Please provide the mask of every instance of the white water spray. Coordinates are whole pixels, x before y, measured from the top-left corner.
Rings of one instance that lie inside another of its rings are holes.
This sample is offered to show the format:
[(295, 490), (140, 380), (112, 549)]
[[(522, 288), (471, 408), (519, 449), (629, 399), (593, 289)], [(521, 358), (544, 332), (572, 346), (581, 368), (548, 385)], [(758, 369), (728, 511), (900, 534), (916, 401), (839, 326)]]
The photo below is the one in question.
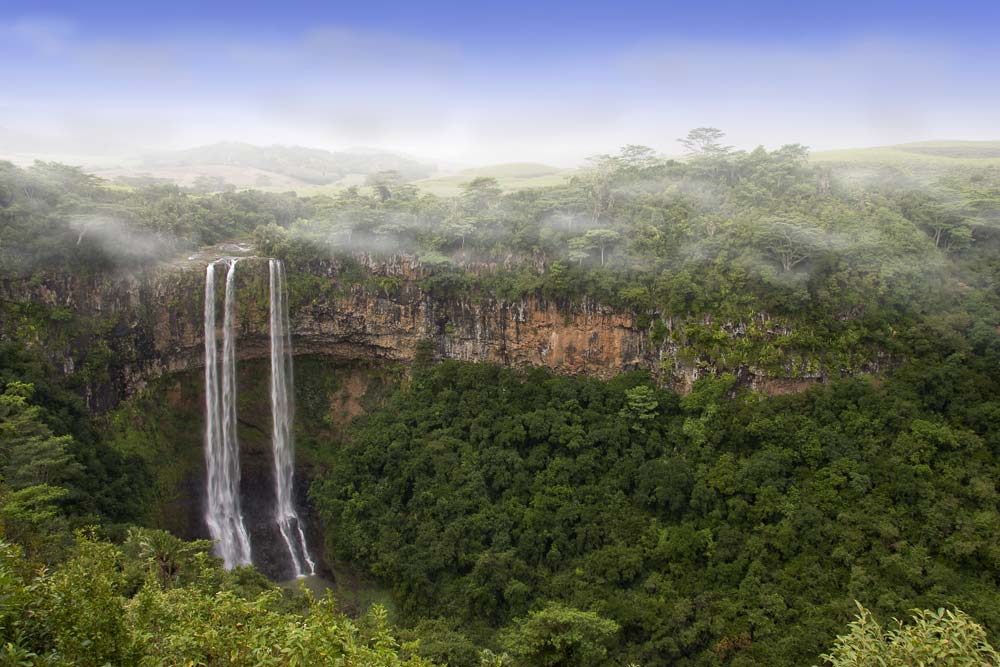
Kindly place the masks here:
[(229, 260), (225, 288), (223, 331), (222, 376), (220, 383), (216, 330), (215, 303), (215, 275), (214, 264), (209, 264), (206, 271), (204, 317), (206, 420), (205, 450), (207, 473), (207, 500), (206, 521), (218, 555), (223, 558), (226, 569), (251, 563), (250, 543), (241, 512), (239, 451), (236, 430), (236, 401), (234, 323), (235, 298), (234, 279), (237, 260)]
[(270, 259), (269, 265), (270, 351), (271, 377), (272, 435), (275, 482), (276, 508), (275, 520), (288, 549), (296, 577), (315, 574), (315, 565), (309, 554), (304, 533), (292, 499), (294, 468), (294, 441), (292, 431), (293, 408), (291, 399), (292, 373), (292, 355), (284, 265), (280, 260)]

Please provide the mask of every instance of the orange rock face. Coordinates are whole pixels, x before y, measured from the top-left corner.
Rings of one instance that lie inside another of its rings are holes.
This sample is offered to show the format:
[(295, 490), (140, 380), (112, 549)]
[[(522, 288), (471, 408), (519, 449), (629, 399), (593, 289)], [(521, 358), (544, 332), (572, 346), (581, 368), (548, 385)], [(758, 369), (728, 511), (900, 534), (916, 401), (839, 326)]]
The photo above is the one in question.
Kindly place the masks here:
[[(376, 261), (365, 257), (361, 262), (365, 273), (359, 279), (356, 262), (351, 272), (334, 260), (290, 268), (293, 349), (300, 354), (316, 354), (345, 359), (411, 361), (421, 341), (429, 341), (438, 358), (494, 363), (517, 368), (543, 367), (561, 374), (585, 374), (606, 379), (624, 371), (642, 369), (683, 392), (705, 367), (677, 359), (677, 345), (667, 340), (656, 346), (634, 314), (588, 301), (554, 302), (537, 296), (506, 303), (490, 297), (473, 300), (440, 297), (421, 288), (424, 273), (417, 264), (402, 257)], [(0, 298), (14, 302), (30, 302), (71, 311), (75, 319), (41, 328), (12, 320), (0, 323), (0, 336), (45, 349), (58, 366), (71, 374), (85, 365), (96, 346), (107, 351), (107, 371), (87, 380), (84, 392), (92, 410), (104, 411), (161, 375), (203, 366), (204, 261), (114, 277), (53, 274), (38, 280), (0, 282)], [(237, 276), (239, 303), (237, 312), (238, 354), (241, 359), (267, 357), (268, 345), (265, 259), (242, 259)], [(821, 378), (814, 376), (772, 380), (743, 369), (735, 369), (742, 383), (779, 393), (802, 390)]]

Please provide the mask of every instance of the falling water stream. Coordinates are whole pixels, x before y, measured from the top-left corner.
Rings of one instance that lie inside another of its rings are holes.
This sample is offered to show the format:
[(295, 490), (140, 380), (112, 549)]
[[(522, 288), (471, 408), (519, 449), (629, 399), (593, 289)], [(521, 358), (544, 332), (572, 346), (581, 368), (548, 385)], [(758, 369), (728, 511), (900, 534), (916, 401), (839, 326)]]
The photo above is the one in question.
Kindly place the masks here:
[(272, 440), (276, 505), (275, 518), (281, 535), (287, 547), (296, 578), (315, 574), (315, 564), (309, 554), (303, 529), (293, 503), (294, 443), (292, 430), (293, 410), (291, 391), (293, 379), (292, 368), (292, 356), (284, 264), (281, 260), (270, 259), (269, 264), (270, 356), (271, 374)]
[[(207, 475), (207, 498), (205, 518), (218, 555), (222, 558), (227, 569), (251, 563), (251, 546), (241, 507), (239, 445), (237, 435), (235, 325), (235, 273), (238, 259), (230, 258), (209, 264), (206, 270), (204, 320), (206, 419), (205, 448)], [(270, 387), (275, 502), (274, 519), (288, 552), (291, 568), (297, 578), (316, 575), (316, 566), (308, 551), (305, 533), (293, 503), (294, 454), (292, 389), (293, 385), (292, 356), (284, 262), (270, 259), (269, 266), (270, 363), (271, 368)], [(221, 264), (227, 266), (223, 316), (221, 362), (217, 337), (215, 267)]]
[(204, 316), (206, 417), (205, 448), (207, 475), (207, 494), (206, 521), (218, 555), (222, 558), (227, 569), (252, 562), (249, 539), (241, 511), (239, 449), (236, 430), (236, 401), (234, 321), (235, 301), (234, 279), (237, 259), (226, 260), (228, 268), (226, 276), (223, 324), (223, 341), (221, 379), (219, 373), (219, 358), (217, 344), (215, 306), (215, 264), (209, 264), (206, 270)]

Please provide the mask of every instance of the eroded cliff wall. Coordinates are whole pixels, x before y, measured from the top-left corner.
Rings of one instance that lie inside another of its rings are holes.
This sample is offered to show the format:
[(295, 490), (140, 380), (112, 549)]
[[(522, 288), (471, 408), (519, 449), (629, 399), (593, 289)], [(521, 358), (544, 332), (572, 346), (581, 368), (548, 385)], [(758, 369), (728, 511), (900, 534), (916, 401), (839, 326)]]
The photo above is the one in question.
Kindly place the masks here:
[[(290, 302), (295, 353), (322, 355), (345, 359), (410, 361), (422, 341), (428, 341), (439, 358), (496, 363), (514, 367), (540, 366), (562, 374), (584, 373), (605, 379), (626, 370), (647, 369), (662, 381), (684, 391), (699, 374), (722, 370), (718, 361), (691, 357), (673, 330), (675, 323), (669, 314), (656, 314), (668, 331), (657, 340), (651, 335), (650, 318), (588, 301), (556, 301), (534, 296), (507, 302), (487, 295), (478, 298), (442, 296), (426, 285), (427, 271), (411, 258), (397, 256), (377, 261), (367, 256), (289, 266)], [(43, 349), (58, 366), (75, 379), (93, 411), (104, 412), (164, 374), (200, 367), (203, 363), (204, 269), (211, 256), (199, 256), (137, 273), (89, 276), (56, 269), (27, 279), (7, 279), (0, 282), (3, 319), (0, 337)], [(243, 360), (268, 356), (266, 260), (249, 257), (241, 259), (236, 277), (240, 300), (237, 314), (238, 354)], [(823, 372), (789, 354), (779, 374), (765, 373), (743, 363), (725, 369), (737, 373), (742, 383), (772, 391), (795, 391), (823, 378)], [(738, 341), (751, 327), (761, 335), (783, 333), (766, 315), (759, 314), (747, 321), (718, 324), (720, 331)]]

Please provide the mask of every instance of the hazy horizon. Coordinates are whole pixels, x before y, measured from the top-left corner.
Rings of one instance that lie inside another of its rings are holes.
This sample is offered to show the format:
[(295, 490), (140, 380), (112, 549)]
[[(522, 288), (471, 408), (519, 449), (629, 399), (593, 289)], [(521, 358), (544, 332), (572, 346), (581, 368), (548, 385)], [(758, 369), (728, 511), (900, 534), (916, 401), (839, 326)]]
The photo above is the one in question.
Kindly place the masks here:
[(570, 167), (592, 154), (639, 142), (666, 154), (680, 153), (676, 140), (697, 125), (720, 127), (738, 149), (803, 142), (815, 151), (931, 140), (1000, 140), (999, 48), (989, 38), (1000, 8), (987, 3), (951, 3), (947, 12), (929, 2), (846, 3), (834, 8), (804, 8), (790, 3), (766, 2), (747, 7), (728, 2), (695, 7), (623, 2), (610, 9), (588, 3), (459, 7), (427, 2), (418, 7), (391, 3), (313, 10), (309, 16), (283, 8), (202, 7), (182, 2), (145, 10), (114, 2), (77, 10), (72, 2), (12, 3), (0, 12), (0, 71), (6, 84), (0, 100), (0, 153), (35, 151), (88, 155), (122, 155), (235, 141), (259, 145), (296, 145), (337, 151), (360, 146), (445, 162), (471, 164), (534, 161)]

